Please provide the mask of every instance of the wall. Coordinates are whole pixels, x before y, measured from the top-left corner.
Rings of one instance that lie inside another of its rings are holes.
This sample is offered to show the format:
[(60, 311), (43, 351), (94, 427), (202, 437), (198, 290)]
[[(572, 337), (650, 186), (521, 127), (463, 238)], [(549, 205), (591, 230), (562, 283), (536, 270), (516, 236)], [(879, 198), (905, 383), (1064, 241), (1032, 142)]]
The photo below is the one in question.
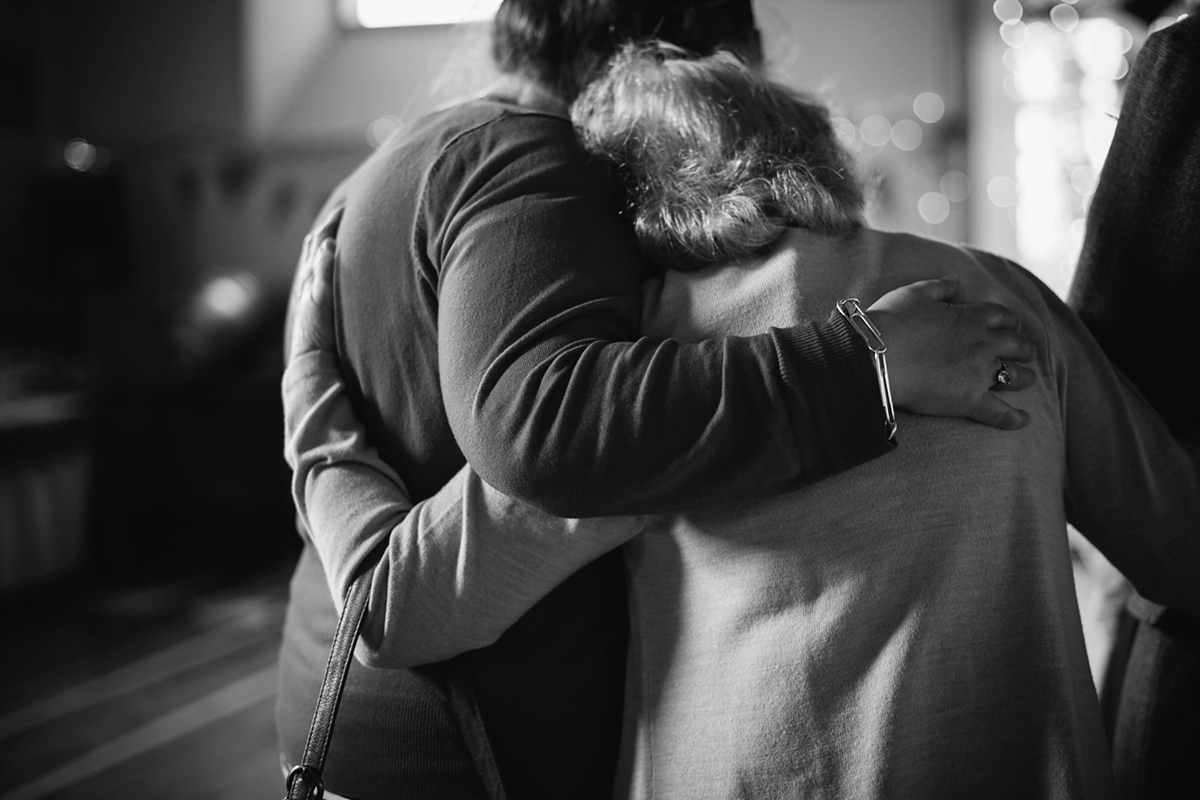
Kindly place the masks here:
[(811, 89), (827, 89), (835, 102), (849, 110), (861, 104), (884, 104), (895, 96), (910, 98), (921, 91), (934, 91), (961, 104), (962, 92), (958, 82), (957, 27), (958, 3), (950, 0), (760, 0), (756, 4), (758, 18), (763, 29), (770, 63), (789, 80)]
[[(892, 120), (912, 116), (911, 100), (922, 91), (935, 91), (947, 101), (946, 117), (940, 124), (925, 127), (924, 145), (909, 154), (890, 146), (865, 152), (862, 156), (879, 182), (878, 199), (871, 220), (884, 227), (912, 230), (953, 240), (969, 238), (968, 204), (955, 204), (947, 221), (933, 226), (916, 211), (922, 194), (937, 191), (941, 176), (952, 169), (966, 169), (965, 130), (966, 103), (963, 5), (959, 0), (758, 0), (756, 7), (774, 75), (794, 85), (819, 92), (855, 121), (871, 113), (886, 113)], [(363, 143), (371, 123), (389, 116), (392, 124), (403, 124), (448, 101), (480, 91), (491, 77), (485, 25), (378, 30), (345, 30), (327, 13), (323, 50), (310, 49), (303, 72), (309, 77), (264, 132), (271, 141)], [(251, 0), (251, 8), (265, 8), (282, 0)], [(304, 0), (301, 6), (307, 10), (315, 0)]]
[(42, 0), (36, 4), (47, 91), (45, 123), (53, 132), (118, 141), (142, 141), (164, 137), (238, 136), (243, 128), (243, 54), (241, 44), (241, 8), (239, 0)]
[(949, 171), (966, 169), (964, 53), (962, 2), (953, 0), (757, 0), (756, 11), (764, 35), (768, 62), (780, 80), (820, 95), (855, 123), (872, 114), (882, 114), (893, 122), (903, 119), (916, 120), (911, 103), (917, 95), (931, 90), (942, 97), (946, 105), (944, 118), (934, 125), (921, 123), (923, 138), (917, 150), (905, 152), (892, 145), (864, 148), (858, 155), (877, 184), (876, 199), (869, 216), (872, 224), (882, 228), (906, 230), (954, 241), (969, 239), (968, 203), (953, 203), (946, 221), (932, 225), (918, 213), (918, 203), (924, 194), (939, 191), (940, 178)]
[(243, 0), (243, 51), (245, 55), (246, 127), (249, 134), (256, 139), (270, 139), (276, 134), (282, 118), (296, 98), (310, 82), (336, 37), (331, 0)]
[[(833, 99), (847, 108), (874, 103), (882, 106), (891, 98), (932, 90), (961, 103), (956, 47), (958, 0), (758, 0), (755, 8), (764, 31), (769, 58), (778, 75), (798, 85), (829, 90)], [(330, 16), (326, 19), (331, 28), (324, 52), (311, 60), (310, 81), (293, 100), (272, 133), (283, 138), (359, 138), (369, 123), (389, 113), (405, 120), (423, 114), (439, 104), (481, 88), (492, 74), (488, 61), (485, 25), (373, 30), (342, 30)], [(281, 0), (251, 0), (258, 6)]]
[(381, 117), (394, 116), (401, 123), (420, 117), (441, 104), (482, 91), (493, 75), (490, 63), (486, 24), (393, 29), (361, 30), (338, 29), (304, 89), (293, 100), (273, 131), (275, 138), (286, 140), (326, 140), (364, 142), (368, 125)]

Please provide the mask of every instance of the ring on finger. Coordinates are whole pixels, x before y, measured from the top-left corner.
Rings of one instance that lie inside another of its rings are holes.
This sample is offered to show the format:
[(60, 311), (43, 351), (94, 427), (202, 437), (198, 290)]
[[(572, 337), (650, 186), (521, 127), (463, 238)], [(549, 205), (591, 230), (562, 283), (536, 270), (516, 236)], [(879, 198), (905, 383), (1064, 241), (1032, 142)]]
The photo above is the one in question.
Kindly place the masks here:
[(996, 374), (994, 382), (994, 386), (1007, 386), (1012, 384), (1015, 379), (1006, 362), (1001, 360), (999, 369)]

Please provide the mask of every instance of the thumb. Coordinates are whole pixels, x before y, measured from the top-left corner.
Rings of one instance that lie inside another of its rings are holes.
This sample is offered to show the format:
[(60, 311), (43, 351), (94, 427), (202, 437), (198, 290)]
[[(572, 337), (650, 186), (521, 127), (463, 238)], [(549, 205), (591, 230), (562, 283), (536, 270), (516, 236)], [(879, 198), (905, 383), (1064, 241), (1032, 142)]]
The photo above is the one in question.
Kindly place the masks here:
[(973, 420), (995, 427), (1006, 430), (1016, 430), (1024, 427), (1030, 422), (1030, 415), (1023, 410), (1014, 407), (1000, 399), (993, 392), (987, 391), (969, 416)]

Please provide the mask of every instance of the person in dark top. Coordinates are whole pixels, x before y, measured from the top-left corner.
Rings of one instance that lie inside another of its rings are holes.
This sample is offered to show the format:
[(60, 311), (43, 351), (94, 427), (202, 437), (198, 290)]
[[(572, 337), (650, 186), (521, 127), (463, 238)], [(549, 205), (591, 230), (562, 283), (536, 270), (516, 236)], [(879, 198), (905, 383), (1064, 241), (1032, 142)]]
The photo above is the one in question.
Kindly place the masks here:
[[(625, 217), (621, 185), (581, 148), (565, 112), (568, 104), (622, 42), (652, 33), (702, 53), (724, 44), (754, 62), (762, 57), (749, 0), (505, 0), (495, 18), (492, 49), (504, 77), (490, 95), (428, 116), (376, 152), (331, 196), (329, 208), (343, 208), (335, 298), (339, 350), (353, 404), (373, 443), (418, 501), (433, 494), (468, 461), (488, 483), (545, 511), (569, 518), (685, 509), (710, 499), (773, 495), (854, 466), (892, 450), (874, 367), (862, 338), (834, 311), (826, 322), (694, 344), (639, 337), (642, 280), (648, 273)], [(438, 664), (402, 671), (352, 665), (324, 774), (329, 790), (352, 798), (609, 798), (621, 722), (627, 623), (620, 557), (611, 554), (586, 566), (539, 602), (495, 644)], [(994, 330), (995, 308), (984, 304), (948, 305), (953, 288), (924, 286), (893, 291), (868, 310), (887, 341), (895, 405), (919, 413), (968, 417), (1007, 429), (1028, 421), (993, 391), (998, 371), (1007, 367), (1016, 388), (1028, 385), (1030, 344), (1007, 323)], [(281, 654), (277, 720), (286, 765), (298, 763), (337, 616), (320, 559), (309, 541), (294, 574)]]
[[(1200, 443), (1199, 395), (1188, 349), (1196, 334), (1189, 307), (1200, 299), (1200, 15), (1194, 15), (1149, 36), (1132, 69), (1116, 130), (1089, 212), (1085, 241), (1069, 300), (1109, 356), (1150, 401), (1177, 437)], [(1127, 605), (1126, 630), (1133, 636), (1116, 649), (1103, 687), (1116, 777), (1124, 798), (1176, 797), (1180, 786), (1194, 785), (1195, 757), (1200, 754), (1200, 617), (1153, 603), (1135, 594)]]

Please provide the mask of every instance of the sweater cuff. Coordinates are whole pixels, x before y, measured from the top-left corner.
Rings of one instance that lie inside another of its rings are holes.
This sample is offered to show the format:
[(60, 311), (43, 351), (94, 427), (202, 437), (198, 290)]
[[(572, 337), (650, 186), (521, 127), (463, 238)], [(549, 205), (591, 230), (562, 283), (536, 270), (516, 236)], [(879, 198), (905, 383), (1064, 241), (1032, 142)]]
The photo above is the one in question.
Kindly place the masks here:
[(878, 383), (870, 351), (861, 337), (836, 310), (825, 323), (770, 330), (776, 342), (780, 372), (787, 390), (785, 397), (793, 432), (802, 461), (803, 473), (815, 480), (838, 473), (883, 455), (896, 447), (895, 441), (890, 441)]

